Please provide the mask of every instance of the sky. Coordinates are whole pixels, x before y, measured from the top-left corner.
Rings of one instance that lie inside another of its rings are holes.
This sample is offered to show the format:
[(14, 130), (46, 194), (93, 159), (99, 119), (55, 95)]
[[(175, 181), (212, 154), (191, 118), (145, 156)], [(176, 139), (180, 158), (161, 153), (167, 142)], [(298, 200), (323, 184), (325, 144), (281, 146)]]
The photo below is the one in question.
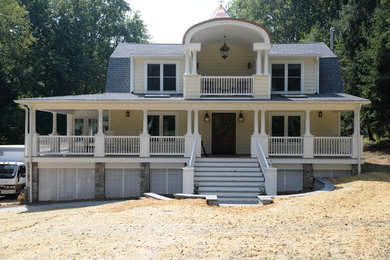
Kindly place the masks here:
[[(140, 11), (141, 18), (147, 26), (149, 35), (152, 37), (151, 42), (158, 43), (181, 43), (184, 34), (188, 28), (195, 24), (211, 18), (212, 15), (219, 5), (220, 1), (214, 0), (126, 0), (130, 5), (131, 9)], [(222, 5), (226, 6), (231, 0), (225, 0)]]

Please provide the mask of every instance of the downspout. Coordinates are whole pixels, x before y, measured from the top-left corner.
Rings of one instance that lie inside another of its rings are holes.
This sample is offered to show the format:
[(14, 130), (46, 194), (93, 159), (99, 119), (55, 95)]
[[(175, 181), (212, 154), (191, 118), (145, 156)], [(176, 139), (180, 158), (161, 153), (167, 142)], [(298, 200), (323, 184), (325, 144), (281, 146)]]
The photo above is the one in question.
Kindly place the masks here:
[(32, 116), (30, 104), (27, 105), (30, 112), (29, 115), (30, 125), (29, 133), (30, 137), (29, 144), (30, 147), (29, 152), (29, 168), (30, 176), (29, 181), (30, 185), (29, 186), (29, 202), (32, 203), (32, 151), (33, 147), (32, 124)]
[[(25, 110), (26, 115), (25, 118), (26, 118), (25, 123), (25, 139), (26, 141), (26, 136), (28, 133), (28, 118), (29, 112), (28, 107), (27, 107), (23, 105), (18, 105), (24, 110)], [(28, 175), (32, 173), (31, 172), (31, 168), (29, 166), (29, 174), (27, 174), (26, 176), (27, 178), (26, 183), (30, 183), (29, 182), (31, 178), (31, 175), (30, 176)], [(29, 161), (31, 162), (31, 147), (30, 150), (28, 154), (30, 157)], [(25, 150), (27, 144), (25, 142)], [(32, 188), (29, 188), (29, 192), (31, 189)], [(28, 164), (31, 165), (31, 163)], [(25, 156), (26, 158), (26, 153)], [(28, 186), (30, 186), (29, 184)]]
[(362, 174), (361, 173), (361, 146), (360, 139), (361, 141), (360, 128), (360, 110), (362, 105), (360, 103), (359, 105), (359, 111), (358, 109), (359, 113), (358, 126), (359, 126), (357, 136), (358, 148), (357, 146), (358, 150), (357, 152), (358, 158), (358, 175)]

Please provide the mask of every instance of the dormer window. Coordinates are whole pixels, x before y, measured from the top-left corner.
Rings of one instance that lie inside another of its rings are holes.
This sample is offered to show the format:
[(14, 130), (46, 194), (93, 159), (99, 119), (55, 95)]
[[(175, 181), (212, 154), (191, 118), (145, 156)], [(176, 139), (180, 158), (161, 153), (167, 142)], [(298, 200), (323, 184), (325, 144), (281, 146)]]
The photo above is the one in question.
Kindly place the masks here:
[(178, 67), (176, 63), (154, 63), (148, 62), (150, 63), (146, 63), (146, 88), (147, 92), (176, 92), (178, 84)]
[(299, 63), (281, 63), (277, 64), (272, 64), (272, 92), (275, 93), (291, 92), (294, 93), (301, 93), (303, 88), (303, 76), (302, 69), (303, 65)]

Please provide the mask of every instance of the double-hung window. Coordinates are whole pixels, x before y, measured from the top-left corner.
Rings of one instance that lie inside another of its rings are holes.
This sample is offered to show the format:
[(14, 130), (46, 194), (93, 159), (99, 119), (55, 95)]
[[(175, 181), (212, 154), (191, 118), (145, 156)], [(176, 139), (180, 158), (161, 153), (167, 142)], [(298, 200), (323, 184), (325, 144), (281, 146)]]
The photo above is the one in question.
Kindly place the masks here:
[(302, 67), (303, 65), (299, 63), (289, 63), (287, 64), (272, 64), (272, 82), (271, 84), (272, 88), (272, 92), (287, 92), (300, 93), (302, 90), (303, 84)]
[(148, 115), (148, 133), (153, 136), (176, 136), (176, 115), (172, 114), (150, 114), (152, 115)]
[(146, 87), (148, 92), (177, 92), (178, 79), (177, 74), (178, 65), (175, 63), (146, 63)]
[(285, 115), (280, 115), (276, 114), (271, 116), (271, 130), (272, 136), (289, 136), (294, 137), (301, 136), (302, 128), (302, 116), (297, 114)]

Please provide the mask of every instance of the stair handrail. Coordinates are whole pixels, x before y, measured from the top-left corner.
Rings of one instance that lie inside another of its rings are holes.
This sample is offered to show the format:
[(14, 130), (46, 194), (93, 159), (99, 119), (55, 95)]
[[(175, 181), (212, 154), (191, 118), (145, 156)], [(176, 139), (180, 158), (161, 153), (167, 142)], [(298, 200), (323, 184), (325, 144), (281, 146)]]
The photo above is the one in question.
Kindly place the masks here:
[(194, 138), (193, 146), (192, 148), (190, 157), (189, 162), (187, 167), (192, 168), (194, 167), (195, 161), (195, 155), (197, 140), (197, 138)]
[(259, 140), (260, 139), (256, 138), (257, 149), (257, 153), (256, 154), (260, 165), (263, 172), (266, 170), (264, 169), (270, 168), (270, 167), (263, 151)]
[(256, 138), (256, 144), (257, 150), (256, 155), (260, 165), (260, 167), (263, 173), (265, 182), (265, 187), (267, 195), (277, 195), (277, 169), (271, 166), (271, 168), (269, 165), (261, 146), (260, 142), (258, 138)]

